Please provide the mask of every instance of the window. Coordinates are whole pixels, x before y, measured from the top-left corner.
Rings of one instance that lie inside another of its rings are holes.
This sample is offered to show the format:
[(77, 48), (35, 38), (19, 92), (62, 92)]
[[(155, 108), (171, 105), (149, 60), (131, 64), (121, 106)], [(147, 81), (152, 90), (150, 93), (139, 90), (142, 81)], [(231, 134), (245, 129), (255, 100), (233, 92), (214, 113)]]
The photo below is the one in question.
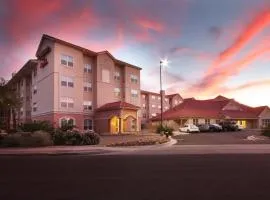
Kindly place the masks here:
[(193, 124), (196, 125), (198, 124), (198, 119), (193, 119)]
[(133, 90), (132, 88), (131, 92), (131, 96), (134, 98), (137, 98), (138, 96), (138, 90)]
[(91, 92), (92, 90), (92, 83), (90, 82), (84, 82), (84, 91), (87, 92)]
[(91, 111), (92, 109), (92, 102), (90, 101), (84, 101), (83, 104), (84, 111)]
[(205, 124), (210, 124), (210, 119), (205, 119)]
[(161, 100), (161, 97), (159, 95), (158, 100)]
[(60, 102), (62, 108), (73, 108), (74, 106), (74, 102), (72, 98), (66, 97), (61, 97)]
[(138, 82), (138, 76), (131, 74), (130, 79), (131, 77), (131, 83), (133, 83), (137, 84)]
[(92, 66), (89, 64), (85, 64), (84, 67), (84, 73), (91, 73), (92, 71)]
[(37, 110), (37, 103), (35, 101), (33, 104), (33, 112), (36, 112)]
[(168, 102), (168, 98), (165, 98), (165, 102)]
[(115, 72), (114, 75), (114, 79), (116, 80), (120, 80), (120, 72)]
[(109, 83), (110, 83), (110, 71), (106, 69), (103, 69), (102, 72), (102, 82)]
[(262, 126), (265, 127), (269, 127), (270, 125), (270, 119), (262, 119)]
[(120, 97), (121, 92), (120, 89), (121, 88), (114, 88), (114, 91), (115, 97)]
[(159, 104), (158, 108), (161, 109), (161, 106)]
[(66, 126), (73, 127), (75, 124), (75, 120), (73, 118), (63, 117), (65, 118), (61, 118), (60, 121), (60, 127), (68, 127)]
[(152, 108), (155, 108), (156, 106), (157, 105), (152, 105)]
[(146, 108), (146, 105), (144, 104), (141, 106), (144, 108)]
[(142, 95), (142, 97), (144, 100), (146, 96), (144, 95)]
[(65, 55), (61, 55), (61, 64), (69, 67), (73, 67), (73, 57), (71, 56)]
[(84, 130), (93, 130), (93, 121), (90, 119), (85, 119), (84, 122)]
[(155, 117), (156, 115), (156, 113), (152, 113), (152, 117)]
[(166, 110), (170, 109), (166, 106), (165, 109)]
[(156, 98), (156, 96), (152, 95), (151, 97), (154, 101)]
[(26, 111), (26, 116), (31, 116), (31, 111)]
[(74, 83), (73, 78), (69, 77), (61, 76), (61, 86), (66, 87), (72, 87), (73, 88), (74, 87)]

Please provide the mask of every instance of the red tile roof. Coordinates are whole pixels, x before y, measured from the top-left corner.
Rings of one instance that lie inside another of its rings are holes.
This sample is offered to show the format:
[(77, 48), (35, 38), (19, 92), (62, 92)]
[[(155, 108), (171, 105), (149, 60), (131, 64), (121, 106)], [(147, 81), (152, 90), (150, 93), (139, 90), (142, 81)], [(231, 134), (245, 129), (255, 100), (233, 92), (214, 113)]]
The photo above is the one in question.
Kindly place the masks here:
[(140, 107), (134, 105), (126, 102), (120, 101), (116, 102), (108, 103), (98, 108), (96, 111), (107, 111), (112, 110), (125, 109), (138, 110)]
[[(193, 98), (185, 99), (184, 102), (173, 108), (163, 113), (163, 120), (169, 120), (183, 118), (209, 118), (220, 119), (224, 118), (239, 119), (256, 119), (263, 109), (261, 108), (253, 108), (239, 103), (231, 99), (225, 97), (219, 96), (218, 98), (207, 100), (197, 100)], [(239, 106), (240, 110), (235, 110), (223, 109), (228, 103), (232, 101)], [(160, 115), (151, 119), (152, 121), (156, 121), (160, 120)]]

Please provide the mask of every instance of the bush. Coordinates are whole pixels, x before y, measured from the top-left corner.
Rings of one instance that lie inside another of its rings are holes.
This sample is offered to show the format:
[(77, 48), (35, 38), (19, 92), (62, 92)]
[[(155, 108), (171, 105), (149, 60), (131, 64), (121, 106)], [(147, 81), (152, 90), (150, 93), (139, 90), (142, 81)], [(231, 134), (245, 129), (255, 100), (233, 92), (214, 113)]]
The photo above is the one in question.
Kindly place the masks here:
[(53, 130), (53, 126), (47, 121), (36, 121), (38, 122), (33, 122), (25, 123), (19, 126), (19, 130), (20, 129), (24, 132), (33, 132), (42, 130), (47, 132), (51, 132)]
[(34, 147), (45, 146), (49, 146), (53, 144), (51, 137), (52, 136), (48, 133), (43, 131), (36, 131), (38, 132), (31, 133), (27, 132), (23, 133), (16, 133), (5, 136), (3, 138), (1, 142), (1, 146), (8, 147)]
[(64, 131), (60, 129), (56, 129), (52, 136), (53, 140), (53, 143), (56, 145), (92, 145), (99, 144), (100, 140), (100, 138), (98, 134), (92, 131), (87, 131), (83, 133), (81, 133), (77, 130), (72, 130)]
[(95, 145), (100, 143), (100, 136), (96, 133), (92, 131), (88, 131), (83, 134), (82, 135), (82, 144), (85, 145)]
[(156, 132), (156, 133), (163, 134), (167, 135), (165, 136), (167, 137), (171, 136), (173, 133), (173, 128), (168, 127), (166, 124), (166, 126), (162, 126), (161, 124), (157, 127)]

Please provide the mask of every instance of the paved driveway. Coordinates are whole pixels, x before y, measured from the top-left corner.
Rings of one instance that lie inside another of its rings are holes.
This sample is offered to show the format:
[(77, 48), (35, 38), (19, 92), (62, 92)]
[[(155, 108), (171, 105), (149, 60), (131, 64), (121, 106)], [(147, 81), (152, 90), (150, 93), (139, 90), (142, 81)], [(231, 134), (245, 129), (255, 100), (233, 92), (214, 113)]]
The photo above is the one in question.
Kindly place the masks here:
[[(224, 144), (270, 144), (270, 139), (266, 137), (260, 136), (260, 131), (254, 130), (242, 130), (244, 131), (234, 132), (230, 132), (210, 133), (194, 133), (186, 135), (182, 135), (174, 136), (174, 138), (178, 140), (178, 145), (196, 145)], [(260, 139), (251, 141), (252, 140), (247, 140), (247, 137), (253, 135)]]

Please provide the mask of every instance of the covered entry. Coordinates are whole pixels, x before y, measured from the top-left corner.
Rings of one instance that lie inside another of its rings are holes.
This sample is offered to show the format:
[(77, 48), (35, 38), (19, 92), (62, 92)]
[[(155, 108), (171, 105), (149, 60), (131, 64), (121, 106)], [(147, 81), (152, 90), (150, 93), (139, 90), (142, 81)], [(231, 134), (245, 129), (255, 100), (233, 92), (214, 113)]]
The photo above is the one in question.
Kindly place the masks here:
[(97, 109), (96, 117), (95, 121), (97, 132), (102, 133), (116, 134), (127, 133), (135, 133), (139, 131), (140, 131), (140, 127), (138, 117), (138, 113), (139, 107), (136, 106), (125, 102), (116, 102), (112, 103), (106, 104)]

